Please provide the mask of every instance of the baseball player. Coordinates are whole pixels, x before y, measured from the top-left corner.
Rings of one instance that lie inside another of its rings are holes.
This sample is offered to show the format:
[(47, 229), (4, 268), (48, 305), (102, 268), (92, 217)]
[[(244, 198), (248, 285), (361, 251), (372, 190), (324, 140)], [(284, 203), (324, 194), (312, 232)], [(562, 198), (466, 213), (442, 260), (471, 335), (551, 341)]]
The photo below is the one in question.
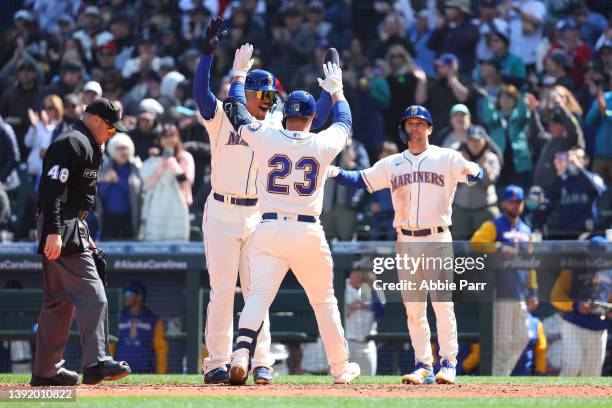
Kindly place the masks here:
[(230, 383), (236, 385), (244, 384), (248, 376), (249, 363), (257, 346), (257, 336), (268, 310), (289, 267), (304, 288), (315, 313), (334, 383), (348, 383), (360, 374), (359, 365), (348, 362), (348, 351), (333, 285), (333, 263), (329, 246), (318, 218), (322, 210), (324, 185), (330, 163), (347, 144), (352, 121), (349, 107), (343, 95), (341, 69), (335, 64), (324, 65), (325, 80), (319, 79), (319, 85), (333, 96), (333, 125), (319, 134), (309, 133), (315, 112), (315, 100), (309, 93), (302, 91), (291, 92), (283, 108), (285, 129), (275, 129), (264, 123), (251, 120), (242, 104), (232, 97), (225, 102), (224, 108), (241, 137), (253, 148), (258, 166), (257, 183), (263, 220), (255, 229), (247, 255), (250, 273), (249, 294), (240, 318), (238, 335), (230, 367)]
[[(537, 276), (535, 270), (519, 269), (520, 270), (502, 271), (496, 275), (497, 299), (494, 305), (495, 319), (493, 357), (493, 375), (500, 376), (509, 376), (529, 342), (528, 313), (535, 310), (539, 303), (537, 293)], [(531, 228), (520, 218), (524, 208), (524, 192), (522, 188), (516, 185), (509, 185), (503, 192), (501, 205), (503, 213), (491, 221), (485, 221), (473, 235), (471, 241), (475, 250), (480, 252), (495, 251), (498, 246), (504, 259), (510, 260), (515, 258), (521, 248), (525, 251), (531, 239)]]
[[(584, 269), (562, 270), (557, 279), (552, 291), (552, 303), (561, 313), (562, 320), (561, 329), (561, 343), (562, 347), (561, 368), (560, 376), (601, 376), (603, 363), (605, 359), (608, 336), (608, 330), (611, 326), (612, 313), (610, 309), (597, 307), (597, 302), (608, 303), (612, 298), (612, 269), (603, 269), (590, 268)], [(607, 240), (603, 237), (597, 236), (591, 238), (588, 249), (592, 253), (605, 253)]]
[[(401, 139), (407, 143), (408, 149), (401, 153), (395, 154), (379, 161), (371, 168), (360, 171), (346, 171), (334, 167), (330, 173), (339, 183), (367, 189), (369, 193), (390, 187), (395, 215), (393, 225), (397, 232), (398, 243), (412, 243), (407, 249), (419, 247), (419, 251), (411, 255), (430, 257), (453, 257), (451, 244), (432, 245), (431, 243), (452, 243), (452, 237), (448, 227), (451, 223), (451, 205), (458, 182), (474, 183), (483, 178), (483, 170), (476, 164), (468, 161), (457, 151), (428, 144), (433, 128), (430, 112), (422, 106), (414, 105), (406, 109), (401, 119), (399, 130)], [(440, 371), (434, 376), (432, 365), (433, 357), (430, 342), (430, 330), (426, 315), (427, 297), (416, 300), (403, 292), (405, 306), (408, 317), (408, 327), (415, 354), (416, 364), (413, 372), (402, 377), (403, 382), (409, 384), (454, 383), (456, 375), (456, 358), (458, 350), (456, 322), (453, 303), (450, 298), (439, 301), (432, 296), (432, 304), (435, 311), (440, 352)], [(422, 278), (425, 272), (422, 268), (413, 272)]]
[[(194, 76), (193, 93), (211, 142), (212, 189), (205, 206), (203, 218), (203, 233), (208, 272), (210, 277), (211, 293), (207, 311), (205, 341), (209, 355), (203, 363), (204, 381), (208, 384), (226, 383), (229, 379), (227, 369), (232, 349), (233, 315), (233, 305), (237, 275), (239, 274), (244, 297), (248, 296), (248, 279), (245, 260), (245, 248), (254, 229), (261, 219), (258, 208), (257, 189), (255, 183), (257, 169), (253, 151), (246, 142), (233, 128), (220, 103), (211, 92), (209, 86), (212, 55), (225, 33), (222, 29), (223, 20), (218, 18), (213, 20), (207, 30), (202, 54)], [(275, 78), (271, 73), (261, 70), (248, 71), (253, 62), (250, 58), (253, 49), (247, 45), (237, 51), (233, 66), (233, 74), (242, 78), (246, 77), (246, 105), (249, 114), (273, 127), (281, 128), (280, 121), (271, 113), (276, 97)], [(254, 381), (258, 384), (269, 384), (273, 381), (271, 367), (274, 362), (269, 353), (270, 339), (268, 318), (267, 317), (259, 335), (258, 345), (253, 362)], [(331, 108), (331, 96), (327, 108), (324, 102), (319, 105), (319, 122), (324, 123)]]

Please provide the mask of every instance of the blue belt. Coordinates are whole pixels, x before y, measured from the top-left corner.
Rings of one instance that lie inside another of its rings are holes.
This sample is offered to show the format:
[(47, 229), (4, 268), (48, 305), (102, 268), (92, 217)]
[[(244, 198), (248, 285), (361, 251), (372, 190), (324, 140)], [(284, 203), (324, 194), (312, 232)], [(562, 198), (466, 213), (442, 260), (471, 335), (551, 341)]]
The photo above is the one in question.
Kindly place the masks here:
[(436, 233), (441, 233), (445, 231), (444, 227), (439, 226), (437, 227), (432, 228), (417, 230), (413, 230), (401, 229), (402, 234), (406, 236), (423, 237), (431, 235), (433, 235), (432, 229), (436, 229)]
[[(242, 206), (255, 206), (257, 203), (258, 199), (256, 198), (243, 198), (227, 197), (228, 198), (228, 202), (231, 204)], [(216, 193), (213, 193), (213, 198), (218, 201), (226, 203), (226, 197), (220, 194)]]
[[(316, 223), (316, 217), (307, 215), (298, 215), (297, 217), (297, 221), (302, 222), (312, 223)], [(265, 213), (261, 216), (263, 220), (277, 220), (278, 218), (278, 214), (276, 213)]]

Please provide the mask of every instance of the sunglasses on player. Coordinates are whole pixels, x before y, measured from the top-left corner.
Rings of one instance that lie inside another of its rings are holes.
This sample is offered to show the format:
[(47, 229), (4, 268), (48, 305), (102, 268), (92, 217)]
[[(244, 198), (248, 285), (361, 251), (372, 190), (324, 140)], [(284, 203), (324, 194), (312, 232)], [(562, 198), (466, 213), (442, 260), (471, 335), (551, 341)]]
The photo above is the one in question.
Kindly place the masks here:
[(274, 101), (276, 96), (276, 92), (273, 90), (264, 91), (262, 90), (246, 90), (246, 92), (256, 93), (255, 94), (256, 98), (259, 100), (263, 100), (267, 99), (271, 101)]

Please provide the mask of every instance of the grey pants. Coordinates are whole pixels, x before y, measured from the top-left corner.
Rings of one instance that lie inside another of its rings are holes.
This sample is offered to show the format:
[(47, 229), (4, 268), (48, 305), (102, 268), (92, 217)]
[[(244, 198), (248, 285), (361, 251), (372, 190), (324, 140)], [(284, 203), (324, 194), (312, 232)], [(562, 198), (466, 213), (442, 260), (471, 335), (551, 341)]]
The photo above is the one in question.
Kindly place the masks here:
[(63, 352), (69, 338), (70, 327), (75, 313), (79, 330), (82, 353), (82, 368), (111, 358), (108, 349), (108, 310), (106, 296), (103, 285), (97, 273), (91, 251), (86, 249), (86, 252), (60, 257), (54, 261), (49, 261), (43, 254), (43, 307), (39, 318), (33, 374), (44, 377), (55, 376), (63, 363)]

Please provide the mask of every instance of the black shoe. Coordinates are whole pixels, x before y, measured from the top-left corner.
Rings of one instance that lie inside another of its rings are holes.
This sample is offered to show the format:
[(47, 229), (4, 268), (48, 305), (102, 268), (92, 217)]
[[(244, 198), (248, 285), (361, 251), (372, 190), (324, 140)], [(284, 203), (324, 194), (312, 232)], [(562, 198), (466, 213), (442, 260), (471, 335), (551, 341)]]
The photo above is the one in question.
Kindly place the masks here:
[(78, 384), (79, 376), (76, 372), (67, 370), (61, 367), (58, 372), (55, 376), (49, 377), (43, 377), (32, 374), (30, 385), (33, 386), (73, 386)]
[(204, 384), (225, 384), (229, 383), (229, 375), (227, 370), (223, 367), (219, 367), (209, 371), (209, 372), (205, 374), (204, 379)]
[(272, 384), (274, 382), (270, 367), (258, 366), (253, 369), (253, 379), (255, 384), (264, 385)]
[(100, 362), (95, 366), (91, 367), (87, 367), (83, 369), (83, 384), (88, 384), (93, 385), (98, 384), (104, 380), (117, 380), (125, 377), (131, 373), (131, 370), (128, 364), (124, 361), (105, 360)]

